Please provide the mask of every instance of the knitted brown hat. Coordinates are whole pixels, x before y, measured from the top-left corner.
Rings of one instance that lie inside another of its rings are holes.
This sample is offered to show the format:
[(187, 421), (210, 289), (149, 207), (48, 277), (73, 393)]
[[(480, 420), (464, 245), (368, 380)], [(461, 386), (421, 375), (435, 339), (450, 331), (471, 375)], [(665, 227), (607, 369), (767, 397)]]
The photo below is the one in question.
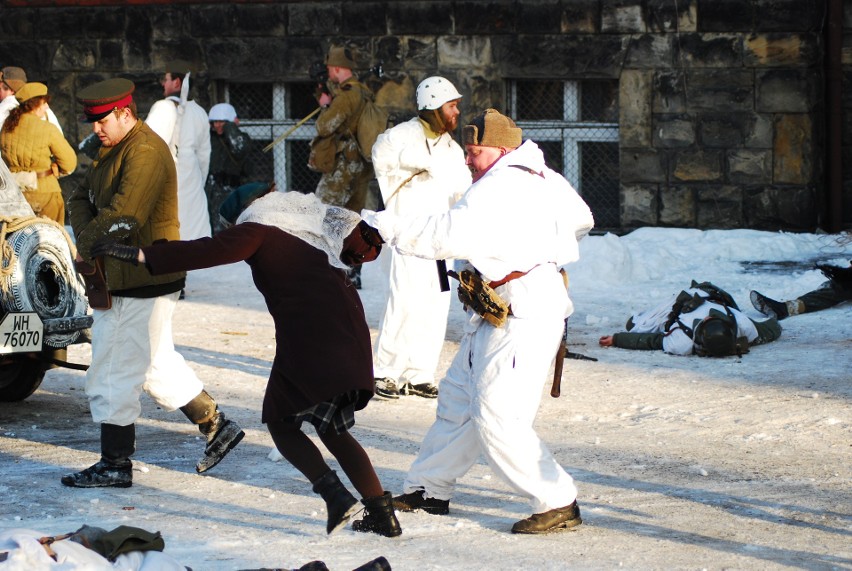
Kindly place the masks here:
[(334, 46), (329, 49), (325, 62), (327, 66), (347, 68), (351, 70), (355, 68), (355, 62), (351, 49), (344, 47), (334, 47)]
[(462, 141), (464, 145), (474, 145), (492, 147), (503, 147), (513, 149), (519, 147), (522, 143), (522, 129), (516, 126), (513, 120), (494, 109), (489, 108), (472, 120), (469, 124), (464, 126), (462, 130)]

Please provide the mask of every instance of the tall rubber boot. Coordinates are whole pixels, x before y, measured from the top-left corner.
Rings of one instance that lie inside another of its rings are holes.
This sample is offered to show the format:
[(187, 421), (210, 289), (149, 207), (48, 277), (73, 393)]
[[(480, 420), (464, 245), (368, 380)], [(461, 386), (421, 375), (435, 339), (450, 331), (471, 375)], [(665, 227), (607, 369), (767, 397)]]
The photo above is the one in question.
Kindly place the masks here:
[(83, 488), (110, 487), (128, 488), (132, 486), (132, 463), (129, 459), (135, 451), (135, 425), (120, 426), (106, 423), (101, 423), (101, 460), (83, 471), (66, 475), (61, 478), (61, 483), (67, 486)]
[(365, 507), (363, 519), (353, 522), (352, 527), (353, 531), (374, 533), (388, 537), (396, 537), (402, 534), (402, 530), (394, 512), (393, 499), (390, 492), (386, 492), (381, 496), (370, 498), (363, 498), (361, 501)]
[(342, 483), (334, 470), (330, 470), (312, 484), (314, 492), (320, 494), (326, 503), (327, 511), (327, 534), (331, 534), (345, 526), (351, 517), (357, 510), (358, 502)]
[(202, 390), (196, 397), (180, 409), (190, 421), (198, 425), (199, 431), (206, 437), (207, 443), (204, 457), (196, 464), (196, 472), (202, 473), (214, 467), (246, 436), (237, 423), (226, 418), (224, 414), (220, 412), (215, 401), (206, 391)]

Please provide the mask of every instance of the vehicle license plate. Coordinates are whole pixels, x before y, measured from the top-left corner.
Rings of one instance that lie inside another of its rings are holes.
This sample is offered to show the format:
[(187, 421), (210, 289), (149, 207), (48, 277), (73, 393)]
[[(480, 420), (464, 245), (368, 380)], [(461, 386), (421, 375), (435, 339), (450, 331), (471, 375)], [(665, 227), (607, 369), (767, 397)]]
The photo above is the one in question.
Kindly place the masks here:
[(5, 315), (0, 323), (0, 354), (37, 351), (42, 350), (43, 332), (43, 324), (37, 313), (28, 312), (26, 313), (10, 313)]

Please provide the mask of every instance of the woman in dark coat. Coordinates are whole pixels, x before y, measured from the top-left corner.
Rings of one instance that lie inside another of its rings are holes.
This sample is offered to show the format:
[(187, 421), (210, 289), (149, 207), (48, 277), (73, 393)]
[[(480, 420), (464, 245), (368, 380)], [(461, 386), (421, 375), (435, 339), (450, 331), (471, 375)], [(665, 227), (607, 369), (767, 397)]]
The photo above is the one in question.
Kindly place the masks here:
[(385, 492), (365, 450), (348, 431), (354, 424), (354, 411), (364, 408), (374, 393), (370, 334), (359, 295), (345, 274), (347, 265), (376, 259), (382, 240), (354, 212), (322, 204), (313, 194), (272, 192), (252, 203), (240, 216), (236, 224), (208, 239), (162, 242), (140, 249), (107, 238), (91, 248), (93, 256), (106, 255), (134, 263), (143, 263), (152, 274), (207, 268), (245, 260), (250, 265), (255, 286), (263, 295), (276, 328), (276, 351), (263, 404), (262, 417), (280, 453), (311, 481), (314, 489), (328, 504), (328, 534), (344, 526), (356, 510), (357, 502), (324, 460), (319, 449), (301, 429), (303, 420), (312, 423), (325, 447), (334, 456), (359, 493), (366, 508), (364, 519), (353, 523), (353, 529), (394, 537), (402, 533), (393, 511), (391, 495)]

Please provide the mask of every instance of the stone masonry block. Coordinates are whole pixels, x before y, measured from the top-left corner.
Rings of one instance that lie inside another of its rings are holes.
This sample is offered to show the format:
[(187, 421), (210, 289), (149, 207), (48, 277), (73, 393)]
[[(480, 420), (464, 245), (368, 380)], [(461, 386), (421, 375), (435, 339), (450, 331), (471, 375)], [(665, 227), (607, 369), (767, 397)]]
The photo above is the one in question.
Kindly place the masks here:
[(434, 35), (455, 33), (453, 26), (453, 12), (448, 4), (441, 2), (391, 2), (387, 3), (387, 14), (388, 28), (386, 33), (392, 35), (415, 34), (423, 34)]
[(624, 34), (643, 33), (647, 30), (644, 18), (641, 0), (609, 0), (602, 3), (601, 12), (601, 31), (604, 33), (620, 33)]
[[(94, 70), (98, 62), (98, 48), (97, 41), (91, 40), (70, 40), (70, 39), (59, 44), (55, 51), (53, 58), (53, 69), (56, 71), (62, 71), (75, 69)], [(33, 69), (27, 69), (28, 79), (31, 75), (34, 81), (36, 76)]]
[(736, 149), (728, 151), (726, 157), (728, 174), (727, 178), (730, 183), (739, 184), (771, 183), (772, 177), (772, 155), (770, 151), (751, 149)]
[(674, 60), (680, 65), (690, 67), (709, 68), (707, 67), (734, 68), (742, 66), (742, 40), (736, 34), (721, 34), (713, 33), (707, 34), (693, 33), (691, 34), (679, 34), (678, 39), (674, 44), (675, 53)]
[(387, 22), (387, 7), (385, 2), (342, 2), (342, 12), (341, 33), (346, 35), (381, 36), (387, 34), (388, 27)]
[(624, 41), (629, 44), (624, 63), (625, 68), (648, 69), (667, 69), (672, 66), (674, 54), (673, 49), (673, 35), (643, 34), (630, 37), (625, 37)]
[(774, 184), (802, 184), (810, 182), (813, 176), (811, 155), (813, 146), (813, 131), (810, 116), (803, 114), (784, 114), (775, 116), (774, 164), (773, 179)]
[(761, 112), (782, 113), (788, 113), (809, 112), (821, 103), (819, 82), (815, 81), (813, 72), (805, 69), (772, 69), (756, 72), (756, 110)]
[(649, 146), (651, 140), (651, 95), (653, 75), (651, 71), (633, 70), (625, 70), (622, 74), (619, 84), (619, 108), (620, 144), (629, 147)]
[(666, 182), (666, 170), (668, 157), (663, 153), (648, 148), (628, 149), (622, 146), (619, 161), (622, 183)]
[(649, 32), (695, 32), (697, 27), (697, 8), (698, 0), (681, 0), (677, 2), (671, 2), (671, 0), (646, 0), (647, 14), (646, 24)]
[(672, 180), (677, 181), (702, 182), (719, 182), (723, 179), (722, 162), (722, 155), (720, 151), (698, 150), (677, 153), (673, 158), (671, 168)]
[(338, 3), (303, 2), (288, 5), (288, 34), (292, 36), (333, 36), (340, 32), (342, 23), (342, 14)]
[(660, 200), (659, 221), (660, 225), (666, 226), (683, 227), (694, 227), (696, 219), (695, 215), (696, 203), (695, 190), (690, 186), (677, 186), (665, 187), (660, 190)]
[(455, 2), (455, 34), (504, 34), (516, 32), (516, 23), (518, 16), (516, 2), (481, 0), (462, 1)]
[(823, 54), (820, 35), (816, 33), (806, 34), (788, 33), (790, 34), (772, 33), (749, 35), (743, 39), (743, 64), (748, 67), (790, 67), (813, 66), (819, 65)]
[(516, 33), (525, 34), (549, 34), (561, 32), (562, 7), (560, 0), (538, 0), (532, 1), (518, 2), (516, 6), (517, 16), (515, 27)]
[(487, 37), (479, 36), (444, 36), (437, 39), (438, 68), (460, 68), (485, 67), (492, 64), (491, 40)]
[(754, 86), (753, 71), (744, 69), (714, 69), (695, 69), (687, 73), (684, 79), (685, 97), (685, 105), (690, 112), (706, 111), (717, 112), (740, 111), (752, 111), (754, 106)]
[(686, 110), (686, 78), (685, 74), (679, 71), (653, 71), (652, 110), (655, 113), (684, 113)]
[(731, 113), (725, 114), (703, 113), (697, 118), (700, 146), (708, 148), (733, 148), (742, 147), (750, 127), (753, 114), (749, 113)]
[(697, 188), (696, 220), (698, 228), (705, 229), (729, 229), (742, 227), (743, 218), (742, 191), (739, 187), (731, 186), (724, 186), (710, 185)]
[(626, 227), (656, 226), (658, 222), (657, 210), (659, 206), (658, 195), (659, 189), (657, 184), (631, 184), (620, 187), (620, 216), (621, 224)]
[(653, 134), (653, 146), (656, 148), (684, 148), (689, 147), (694, 144), (696, 138), (695, 125), (691, 118), (682, 116), (664, 116), (662, 117), (657, 117), (654, 123)]
[(563, 2), (561, 20), (561, 32), (564, 34), (590, 34), (595, 32), (599, 29), (600, 15), (600, 3), (596, 0), (573, 0), (570, 2)]

